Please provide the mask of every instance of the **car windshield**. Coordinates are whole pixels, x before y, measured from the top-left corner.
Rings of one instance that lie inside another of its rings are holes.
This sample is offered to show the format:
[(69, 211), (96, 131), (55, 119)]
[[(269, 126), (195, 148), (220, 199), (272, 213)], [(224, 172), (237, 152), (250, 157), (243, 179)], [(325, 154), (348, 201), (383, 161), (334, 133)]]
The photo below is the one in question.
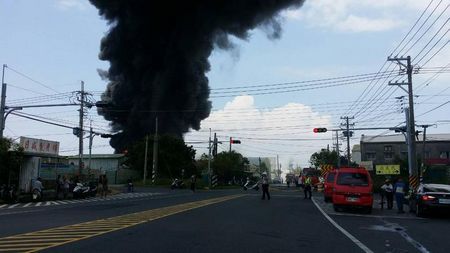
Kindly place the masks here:
[(344, 173), (339, 173), (337, 180), (337, 184), (340, 185), (344, 185), (363, 186), (367, 186), (368, 184), (368, 178), (366, 174), (359, 173), (353, 172), (342, 172)]

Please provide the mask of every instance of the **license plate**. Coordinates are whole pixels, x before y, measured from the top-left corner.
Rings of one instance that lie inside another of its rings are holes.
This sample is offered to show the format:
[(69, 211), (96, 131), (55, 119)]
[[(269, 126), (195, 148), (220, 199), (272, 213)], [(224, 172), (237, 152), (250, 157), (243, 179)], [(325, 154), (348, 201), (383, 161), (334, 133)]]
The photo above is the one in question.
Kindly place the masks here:
[(439, 203), (442, 204), (450, 204), (450, 199), (439, 199)]
[(354, 197), (348, 197), (345, 199), (349, 202), (357, 202), (359, 199), (360, 198)]

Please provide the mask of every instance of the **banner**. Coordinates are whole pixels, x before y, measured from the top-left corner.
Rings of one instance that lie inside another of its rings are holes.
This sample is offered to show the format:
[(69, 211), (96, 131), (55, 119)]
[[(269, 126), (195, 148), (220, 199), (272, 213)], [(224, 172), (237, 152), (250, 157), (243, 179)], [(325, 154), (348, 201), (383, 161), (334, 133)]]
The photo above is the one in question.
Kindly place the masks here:
[(373, 161), (361, 161), (359, 164), (359, 166), (364, 168), (369, 171), (373, 171)]
[(399, 175), (400, 173), (400, 165), (376, 165), (376, 175)]
[(59, 153), (59, 142), (46, 140), (37, 139), (25, 137), (20, 137), (20, 145), (24, 150), (25, 153), (43, 154), (54, 155), (58, 155)]

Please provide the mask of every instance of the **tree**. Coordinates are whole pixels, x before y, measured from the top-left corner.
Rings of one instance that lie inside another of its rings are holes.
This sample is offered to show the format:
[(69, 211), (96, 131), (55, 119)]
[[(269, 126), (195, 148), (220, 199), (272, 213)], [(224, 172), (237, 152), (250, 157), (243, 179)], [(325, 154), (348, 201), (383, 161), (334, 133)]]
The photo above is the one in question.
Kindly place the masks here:
[(14, 143), (12, 139), (2, 138), (0, 141), (0, 183), (9, 184), (16, 183), (13, 181), (18, 181), (19, 173), (23, 157), (23, 149), (18, 143)]
[[(182, 170), (184, 169), (185, 176), (189, 176), (193, 174), (199, 175), (199, 171), (196, 169), (195, 162), (195, 151), (192, 146), (188, 146), (184, 143), (183, 139), (169, 135), (161, 135), (158, 140), (158, 169), (157, 174), (159, 178), (181, 178)], [(145, 152), (145, 140), (140, 141), (135, 143), (128, 148), (126, 164), (133, 169), (143, 172)], [(153, 138), (149, 138), (147, 157), (147, 174), (150, 178), (152, 172), (153, 144)]]
[(315, 168), (319, 168), (322, 165), (326, 164), (330, 164), (336, 166), (337, 166), (338, 156), (336, 151), (330, 151), (326, 149), (322, 149), (320, 152), (316, 152), (312, 154), (310, 158), (310, 162)]
[(244, 177), (245, 172), (245, 168), (248, 166), (249, 162), (247, 158), (242, 156), (241, 154), (234, 151), (229, 152), (222, 152), (217, 155), (212, 163), (212, 166), (214, 170), (214, 173), (218, 175), (220, 181), (225, 183), (229, 181), (233, 180), (233, 178), (240, 178)]

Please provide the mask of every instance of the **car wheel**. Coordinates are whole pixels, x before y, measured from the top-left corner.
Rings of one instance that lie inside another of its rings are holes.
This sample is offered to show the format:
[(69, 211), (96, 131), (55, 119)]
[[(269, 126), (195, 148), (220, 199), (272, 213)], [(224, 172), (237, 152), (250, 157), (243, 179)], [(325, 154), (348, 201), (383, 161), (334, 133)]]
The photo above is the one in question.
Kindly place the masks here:
[(364, 209), (366, 210), (364, 210), (366, 214), (371, 214), (372, 212), (372, 207), (371, 206), (366, 208)]
[(325, 195), (324, 197), (324, 202), (326, 203), (330, 201), (328, 199)]
[(333, 207), (334, 211), (336, 212), (340, 212), (341, 211), (341, 207), (338, 205), (334, 204)]

